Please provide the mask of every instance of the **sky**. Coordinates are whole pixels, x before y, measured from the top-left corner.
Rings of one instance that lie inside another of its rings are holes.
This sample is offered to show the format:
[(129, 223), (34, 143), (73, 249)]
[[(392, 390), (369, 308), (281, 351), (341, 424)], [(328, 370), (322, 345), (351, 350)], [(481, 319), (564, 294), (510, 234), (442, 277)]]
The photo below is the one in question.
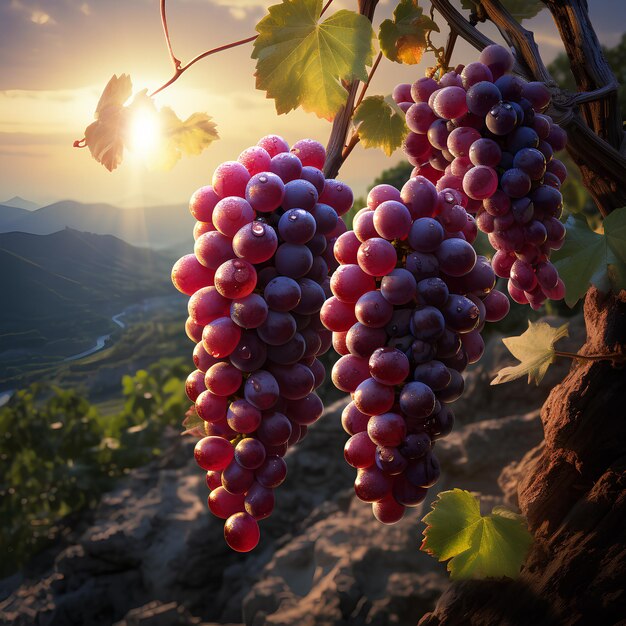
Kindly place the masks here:
[[(86, 202), (104, 202), (125, 206), (184, 203), (196, 188), (210, 183), (213, 170), (222, 161), (231, 160), (265, 134), (281, 134), (291, 143), (308, 136), (326, 144), (330, 131), (330, 123), (300, 111), (278, 116), (273, 102), (255, 88), (251, 43), (202, 60), (156, 98), (157, 106), (171, 106), (181, 118), (199, 110), (208, 113), (217, 125), (220, 138), (199, 157), (185, 157), (169, 172), (148, 171), (138, 159), (129, 156), (112, 174), (90, 157), (89, 152), (72, 148), (73, 140), (82, 138), (86, 126), (91, 123), (100, 92), (113, 74), (130, 73), (134, 91), (157, 88), (169, 78), (172, 71), (161, 28), (158, 0), (0, 0), (0, 202), (18, 194), (41, 205), (68, 198)], [(169, 29), (176, 56), (185, 62), (203, 50), (255, 35), (254, 26), (276, 0), (168, 0)], [(354, 188), (355, 195), (361, 195), (382, 170), (402, 160), (401, 150), (388, 159), (380, 150), (356, 147), (338, 176)], [(367, 93), (388, 95), (398, 82), (414, 82), (434, 60), (427, 54), (418, 66), (404, 66), (383, 60)], [(615, 20), (616, 0), (589, 0), (590, 12), (600, 40), (606, 46), (617, 44), (624, 29), (623, 20)], [(534, 18), (523, 24), (534, 32), (546, 64), (563, 49), (547, 9)], [(452, 58), (453, 64), (475, 61), (478, 52), (460, 41)], [(382, 20), (390, 17), (394, 4), (388, 0), (379, 3), (374, 23), (375, 31)], [(356, 0), (336, 0), (331, 8), (355, 8)], [(492, 24), (480, 28), (495, 40), (500, 41)], [(438, 19), (445, 37), (445, 23)]]

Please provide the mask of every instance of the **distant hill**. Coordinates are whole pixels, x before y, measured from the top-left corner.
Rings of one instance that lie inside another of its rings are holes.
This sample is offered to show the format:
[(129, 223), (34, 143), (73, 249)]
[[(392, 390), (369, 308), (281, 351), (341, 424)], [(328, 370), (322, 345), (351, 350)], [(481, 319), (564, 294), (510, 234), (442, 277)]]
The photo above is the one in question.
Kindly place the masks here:
[(0, 233), (19, 232), (43, 235), (51, 234), (67, 227), (77, 230), (98, 234), (111, 234), (133, 245), (157, 248), (165, 248), (178, 244), (182, 241), (188, 241), (190, 249), (193, 243), (192, 232), (195, 221), (185, 205), (169, 205), (130, 209), (123, 209), (107, 204), (86, 204), (70, 200), (65, 200), (34, 210), (12, 215), (0, 209)]
[(14, 197), (4, 202), (0, 203), (5, 206), (23, 209), (29, 211), (38, 209), (41, 205), (25, 199), (18, 196), (14, 196)]
[(26, 209), (9, 205), (0, 204), (0, 226), (6, 223), (9, 224), (18, 221), (23, 218), (28, 216), (30, 213), (30, 211)]
[(0, 309), (0, 361), (7, 366), (7, 351), (33, 350), (37, 352), (67, 356), (90, 346), (98, 335), (112, 329), (110, 316), (121, 311), (128, 305), (150, 297), (175, 293), (169, 280), (172, 258), (152, 250), (134, 247), (111, 235), (98, 235), (65, 229), (48, 235), (39, 235), (17, 232), (0, 234), (0, 291), (3, 303)]

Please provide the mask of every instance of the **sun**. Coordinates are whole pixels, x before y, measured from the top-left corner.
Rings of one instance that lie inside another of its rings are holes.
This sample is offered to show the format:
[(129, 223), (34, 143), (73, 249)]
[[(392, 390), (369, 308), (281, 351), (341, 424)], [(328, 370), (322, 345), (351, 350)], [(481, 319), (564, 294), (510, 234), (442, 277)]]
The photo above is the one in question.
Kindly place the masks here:
[(158, 117), (155, 111), (143, 106), (134, 111), (129, 123), (129, 143), (132, 151), (139, 157), (147, 157), (153, 154), (157, 149), (160, 142), (161, 131)]

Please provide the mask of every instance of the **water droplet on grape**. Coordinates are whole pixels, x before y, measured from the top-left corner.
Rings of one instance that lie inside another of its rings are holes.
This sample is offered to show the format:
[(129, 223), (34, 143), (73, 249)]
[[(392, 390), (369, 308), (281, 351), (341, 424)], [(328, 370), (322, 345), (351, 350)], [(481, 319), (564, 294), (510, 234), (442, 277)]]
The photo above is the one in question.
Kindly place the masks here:
[(268, 177), (264, 175), (262, 175), (258, 177), (259, 182), (264, 183), (268, 182)]
[(263, 236), (265, 233), (265, 227), (262, 223), (258, 221), (254, 221), (251, 228), (252, 232), (252, 234), (258, 237)]
[(296, 221), (298, 218), (298, 214), (295, 212), (292, 213), (291, 212), (288, 218), (291, 221)]
[(251, 349), (247, 346), (245, 345), (240, 347), (239, 353), (242, 359), (249, 359), (251, 356)]
[(511, 104), (509, 103), (505, 103), (502, 105), (504, 109), (511, 110), (513, 108)]
[(454, 202), (455, 199), (453, 194), (449, 192), (447, 192), (444, 194), (444, 198), (446, 202), (450, 203)]
[(336, 189), (339, 192), (343, 191), (343, 184), (342, 186), (341, 184), (337, 186)]

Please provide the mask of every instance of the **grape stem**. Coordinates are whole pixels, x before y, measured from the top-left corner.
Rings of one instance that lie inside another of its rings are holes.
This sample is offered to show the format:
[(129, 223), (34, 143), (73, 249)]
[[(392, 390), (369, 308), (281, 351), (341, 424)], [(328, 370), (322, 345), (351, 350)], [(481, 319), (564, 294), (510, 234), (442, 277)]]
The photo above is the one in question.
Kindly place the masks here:
[(563, 351), (555, 350), (554, 354), (557, 356), (562, 357), (579, 360), (592, 361), (610, 360), (616, 363), (626, 362), (626, 354), (621, 352), (615, 352), (607, 354), (584, 355)]
[(353, 108), (353, 114), (356, 109), (361, 103), (366, 93), (375, 72), (382, 58), (382, 52), (379, 52), (373, 65), (369, 72), (367, 80), (363, 85), (362, 89)]
[[(169, 35), (165, 7), (165, 0), (161, 0), (160, 5), (162, 23), (167, 46), (174, 68), (174, 74), (165, 83), (149, 94), (149, 97), (153, 97), (157, 94), (165, 89), (178, 80), (183, 73), (200, 60), (220, 52), (252, 42), (257, 39), (258, 35), (256, 35), (207, 50), (199, 54), (184, 65), (181, 65), (181, 61), (177, 59), (173, 52), (173, 49)], [(328, 0), (322, 9), (320, 18), (332, 4), (333, 0)]]

